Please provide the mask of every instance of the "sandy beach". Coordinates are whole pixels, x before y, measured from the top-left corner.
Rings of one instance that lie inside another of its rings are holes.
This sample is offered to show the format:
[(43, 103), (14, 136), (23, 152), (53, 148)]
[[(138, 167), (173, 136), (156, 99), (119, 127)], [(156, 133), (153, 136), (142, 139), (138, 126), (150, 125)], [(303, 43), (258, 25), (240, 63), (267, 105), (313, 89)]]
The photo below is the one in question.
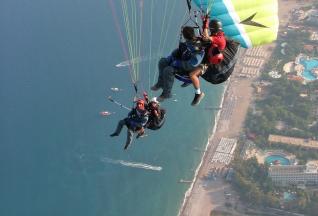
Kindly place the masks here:
[[(208, 142), (206, 151), (203, 157), (201, 165), (197, 173), (191, 192), (189, 191), (179, 215), (185, 216), (192, 215), (198, 216), (209, 215), (210, 211), (218, 207), (224, 207), (224, 191), (229, 191), (229, 185), (222, 180), (222, 176), (225, 171), (226, 166), (222, 164), (211, 164), (210, 161), (214, 154), (218, 143), (222, 137), (231, 138), (235, 138), (239, 136), (248, 108), (252, 98), (253, 89), (252, 84), (254, 78), (244, 79), (237, 77), (235, 74), (231, 79), (225, 90), (222, 108), (218, 113), (219, 118), (212, 134)], [(207, 184), (204, 177), (208, 175), (211, 170), (216, 170), (216, 178), (214, 181)], [(237, 69), (234, 73), (234, 75), (237, 71)]]
[[(262, 46), (243, 51), (240, 59), (237, 64), (230, 81), (228, 82), (224, 92), (224, 95), (221, 106), (223, 108), (219, 111), (215, 126), (208, 141), (205, 153), (199, 166), (192, 184), (187, 192), (183, 203), (178, 215), (182, 216), (209, 216), (212, 210), (227, 210), (224, 203), (229, 202), (236, 206), (239, 205), (239, 198), (231, 188), (230, 184), (225, 181), (225, 176), (229, 168), (227, 163), (216, 162), (212, 160), (216, 153), (216, 151), (221, 139), (226, 138), (237, 140), (241, 134), (246, 116), (248, 110), (253, 101), (254, 88), (253, 84), (260, 74), (259, 72), (266, 61), (271, 55), (271, 53), (276, 44), (271, 44)], [(292, 9), (297, 7), (296, 0), (288, 1), (279, 0), (279, 14), (281, 27), (287, 23)], [(252, 71), (247, 74), (243, 71)], [(252, 62), (258, 62), (255, 66)], [(240, 215), (236, 213), (235, 215)]]

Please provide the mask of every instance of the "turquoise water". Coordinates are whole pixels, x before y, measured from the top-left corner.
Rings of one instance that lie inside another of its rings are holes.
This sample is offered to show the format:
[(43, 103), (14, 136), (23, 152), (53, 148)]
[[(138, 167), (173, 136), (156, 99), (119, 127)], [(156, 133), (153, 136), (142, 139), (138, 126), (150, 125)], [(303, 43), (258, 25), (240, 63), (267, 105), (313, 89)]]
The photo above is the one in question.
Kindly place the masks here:
[(294, 200), (296, 198), (294, 194), (286, 192), (284, 192), (283, 197), (284, 197), (284, 201), (288, 201), (286, 202)]
[(318, 79), (311, 71), (312, 69), (317, 68), (318, 68), (318, 60), (316, 59), (307, 60), (301, 59), (300, 62), (305, 68), (305, 69), (302, 75), (305, 79), (310, 81)]
[(274, 161), (278, 160), (280, 163), (280, 165), (289, 165), (290, 163), (290, 161), (286, 158), (282, 156), (278, 155), (271, 155), (265, 158), (266, 163), (270, 164), (274, 164)]
[[(127, 69), (113, 67), (124, 59), (107, 1), (39, 0), (24, 1), (20, 0), (3, 0), (0, 9), (0, 48), (0, 113), (0, 152), (1, 156), (0, 171), (0, 215), (11, 216), (29, 215), (36, 216), (88, 216), (120, 216), (124, 215), (147, 216), (167, 216), (176, 215), (189, 185), (176, 183), (181, 179), (191, 179), (201, 159), (202, 153), (193, 148), (204, 148), (214, 121), (214, 113), (203, 108), (207, 106), (217, 107), (221, 98), (222, 86), (214, 86), (203, 83), (202, 88), (207, 95), (198, 107), (189, 106), (193, 96), (193, 91), (191, 87), (181, 89), (178, 82), (174, 83), (177, 102), (170, 100), (162, 104), (167, 110), (167, 121), (163, 128), (158, 132), (149, 131), (147, 137), (135, 141), (128, 151), (123, 151), (126, 134), (125, 129), (119, 137), (111, 139), (109, 135), (114, 129), (118, 121), (127, 115), (127, 111), (107, 101), (106, 97), (110, 95), (129, 106), (133, 93)], [(139, 163), (162, 167), (161, 171), (135, 168), (107, 162), (105, 158)], [(178, 35), (180, 20), (176, 18), (168, 35)], [(159, 22), (163, 5), (156, 3), (155, 23)], [(141, 70), (142, 82), (147, 84), (149, 70)], [(102, 109), (116, 113), (106, 118), (98, 114)], [(110, 91), (110, 87), (118, 87), (125, 90), (116, 94)], [(180, 18), (184, 15), (184, 11), (176, 9), (175, 16)], [(159, 29), (154, 27), (154, 34), (160, 35)], [(146, 49), (149, 41), (144, 38)], [(155, 61), (152, 67), (155, 72)], [(143, 87), (148, 90), (148, 84)]]

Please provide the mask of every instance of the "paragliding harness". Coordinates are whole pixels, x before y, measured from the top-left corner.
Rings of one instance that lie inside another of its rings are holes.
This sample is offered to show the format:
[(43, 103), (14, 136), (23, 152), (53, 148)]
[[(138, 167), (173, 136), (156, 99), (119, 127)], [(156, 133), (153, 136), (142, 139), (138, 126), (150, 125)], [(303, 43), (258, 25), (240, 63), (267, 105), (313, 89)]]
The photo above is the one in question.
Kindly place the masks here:
[[(139, 114), (138, 116), (136, 108), (133, 108), (131, 112), (130, 112), (128, 117), (126, 119), (125, 117), (125, 122), (128, 128), (129, 128), (135, 132), (137, 132), (141, 130), (143, 128), (138, 126), (134, 127), (132, 125), (133, 123), (137, 123), (134, 121), (133, 120), (133, 119), (137, 119), (139, 118)], [(146, 109), (144, 114), (148, 112)]]
[[(180, 42), (179, 45), (178, 49), (175, 50), (172, 54), (173, 57), (177, 59), (181, 59), (181, 61), (189, 61), (192, 57), (194, 55), (198, 54), (203, 51), (203, 49), (198, 43), (198, 41), (194, 41), (193, 43)], [(185, 70), (184, 68), (180, 69), (176, 69), (175, 67), (175, 78), (183, 82), (191, 83), (191, 81), (189, 77), (189, 71)], [(186, 66), (184, 67), (188, 67), (190, 66)]]
[[(234, 40), (226, 38), (226, 46), (224, 50), (220, 51), (223, 55), (223, 60), (218, 64), (209, 64), (206, 58), (203, 62), (206, 62), (208, 66), (205, 73), (201, 77), (212, 84), (219, 84), (225, 82), (230, 76), (234, 70), (235, 66), (236, 63), (238, 58), (240, 46), (240, 43)], [(193, 81), (191, 81), (187, 72), (179, 70), (175, 73), (175, 78), (185, 83), (190, 83)]]
[(160, 112), (159, 115), (159, 119), (156, 119), (158, 118), (154, 116), (150, 113), (149, 119), (146, 125), (146, 128), (152, 130), (157, 130), (161, 128), (165, 122), (165, 114), (166, 114), (164, 109), (160, 108), (159, 111)]
[(213, 84), (219, 84), (226, 81), (229, 78), (233, 71), (238, 58), (239, 53), (240, 43), (234, 40), (226, 38), (226, 45), (225, 49), (221, 51), (224, 57), (222, 61), (218, 64), (209, 64), (207, 69), (205, 73), (202, 76), (202, 78), (209, 82)]
[[(189, 17), (187, 21), (181, 26), (181, 31), (180, 31), (178, 52), (176, 55), (176, 58), (186, 61), (190, 59), (193, 53), (193, 52), (198, 51), (198, 47), (194, 44), (193, 43), (193, 48), (191, 48), (184, 42), (182, 42), (182, 30), (189, 22), (193, 24), (195, 26), (191, 26), (196, 29), (201, 36), (201, 32), (200, 27), (197, 21), (197, 17), (199, 13), (198, 11), (193, 11), (193, 17), (195, 18), (192, 18), (191, 13), (191, 1), (187, 0), (187, 2), (189, 13)], [(179, 70), (175, 69), (176, 70), (175, 74), (175, 78), (180, 81), (187, 83), (191, 83), (192, 81), (190, 80), (188, 72), (187, 72), (183, 70)]]
[[(147, 92), (143, 92), (143, 95), (145, 103), (145, 107), (149, 115), (148, 121), (147, 122), (143, 128), (145, 128), (152, 130), (157, 130), (161, 128), (164, 125), (165, 121), (166, 113), (165, 109), (159, 107), (159, 103), (158, 105), (159, 115), (159, 119), (155, 116), (152, 115), (151, 109), (149, 106), (150, 103)], [(125, 109), (131, 111), (130, 114), (125, 120), (127, 127), (130, 127), (131, 119), (133, 119), (138, 115), (136, 110), (133, 106), (131, 109), (115, 100), (110, 96), (109, 95), (108, 100)], [(138, 94), (138, 88), (136, 83), (132, 83), (135, 91), (135, 98)], [(135, 128), (134, 132), (137, 132), (142, 129), (142, 128), (136, 127), (138, 128)], [(134, 100), (135, 103), (135, 99)]]
[(152, 109), (149, 104), (153, 102), (149, 102), (149, 100), (148, 96), (146, 92), (143, 93), (144, 98), (147, 103), (147, 109), (149, 113), (149, 117), (148, 121), (145, 126), (145, 128), (152, 130), (157, 130), (161, 128), (165, 122), (165, 117), (166, 113), (165, 109), (161, 108), (160, 107), (159, 103), (157, 111), (159, 112), (159, 118), (153, 115), (152, 110)]
[[(225, 49), (221, 51), (216, 49), (219, 53), (209, 53), (216, 51), (207, 46), (206, 51), (207, 55), (205, 55), (205, 59), (203, 60), (207, 65), (208, 67), (205, 72), (202, 76), (206, 81), (212, 84), (219, 84), (226, 81), (229, 78), (233, 71), (238, 58), (239, 49), (240, 47), (240, 43), (231, 39), (226, 38), (226, 45)], [(179, 70), (175, 74), (175, 78), (185, 83), (192, 83), (192, 81), (190, 80), (188, 72)], [(222, 54), (222, 61), (218, 62), (218, 64), (210, 64), (208, 60), (209, 54), (213, 55)], [(191, 0), (187, 0), (188, 9), (190, 18), (188, 20), (183, 26), (190, 20), (194, 22), (196, 26), (200, 29), (198, 23), (191, 18)], [(201, 17), (207, 17), (208, 11), (201, 11)], [(195, 18), (197, 18), (197, 12), (194, 13)], [(180, 33), (180, 41), (182, 36)]]

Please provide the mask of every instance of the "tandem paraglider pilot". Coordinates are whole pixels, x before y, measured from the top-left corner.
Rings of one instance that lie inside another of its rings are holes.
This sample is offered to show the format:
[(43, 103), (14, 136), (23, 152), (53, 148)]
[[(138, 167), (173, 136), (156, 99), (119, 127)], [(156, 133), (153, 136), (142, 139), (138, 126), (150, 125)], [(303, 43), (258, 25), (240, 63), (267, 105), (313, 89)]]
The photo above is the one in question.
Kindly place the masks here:
[(136, 107), (131, 110), (126, 118), (119, 121), (115, 132), (110, 135), (111, 137), (118, 136), (119, 136), (120, 133), (124, 125), (127, 127), (127, 138), (126, 143), (124, 149), (126, 150), (128, 147), (132, 142), (134, 133), (138, 133), (144, 130), (144, 126), (145, 126), (148, 120), (149, 113), (148, 112), (145, 108), (145, 101), (142, 99), (138, 99), (136, 103)]

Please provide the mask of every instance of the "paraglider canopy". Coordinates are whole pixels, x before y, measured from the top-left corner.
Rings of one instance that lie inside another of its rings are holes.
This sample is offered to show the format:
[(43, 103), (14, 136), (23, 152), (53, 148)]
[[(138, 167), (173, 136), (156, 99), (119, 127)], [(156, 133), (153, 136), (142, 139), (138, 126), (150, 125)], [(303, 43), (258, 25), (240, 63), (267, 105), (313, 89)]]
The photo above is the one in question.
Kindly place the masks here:
[(200, 10), (210, 15), (211, 19), (218, 19), (223, 25), (223, 30), (226, 36), (240, 42), (242, 47), (246, 48), (269, 43), (276, 40), (277, 36), (279, 23), (278, 14), (278, 4), (277, 0), (238, 0), (234, 1), (228, 0), (194, 0), (194, 2)]

